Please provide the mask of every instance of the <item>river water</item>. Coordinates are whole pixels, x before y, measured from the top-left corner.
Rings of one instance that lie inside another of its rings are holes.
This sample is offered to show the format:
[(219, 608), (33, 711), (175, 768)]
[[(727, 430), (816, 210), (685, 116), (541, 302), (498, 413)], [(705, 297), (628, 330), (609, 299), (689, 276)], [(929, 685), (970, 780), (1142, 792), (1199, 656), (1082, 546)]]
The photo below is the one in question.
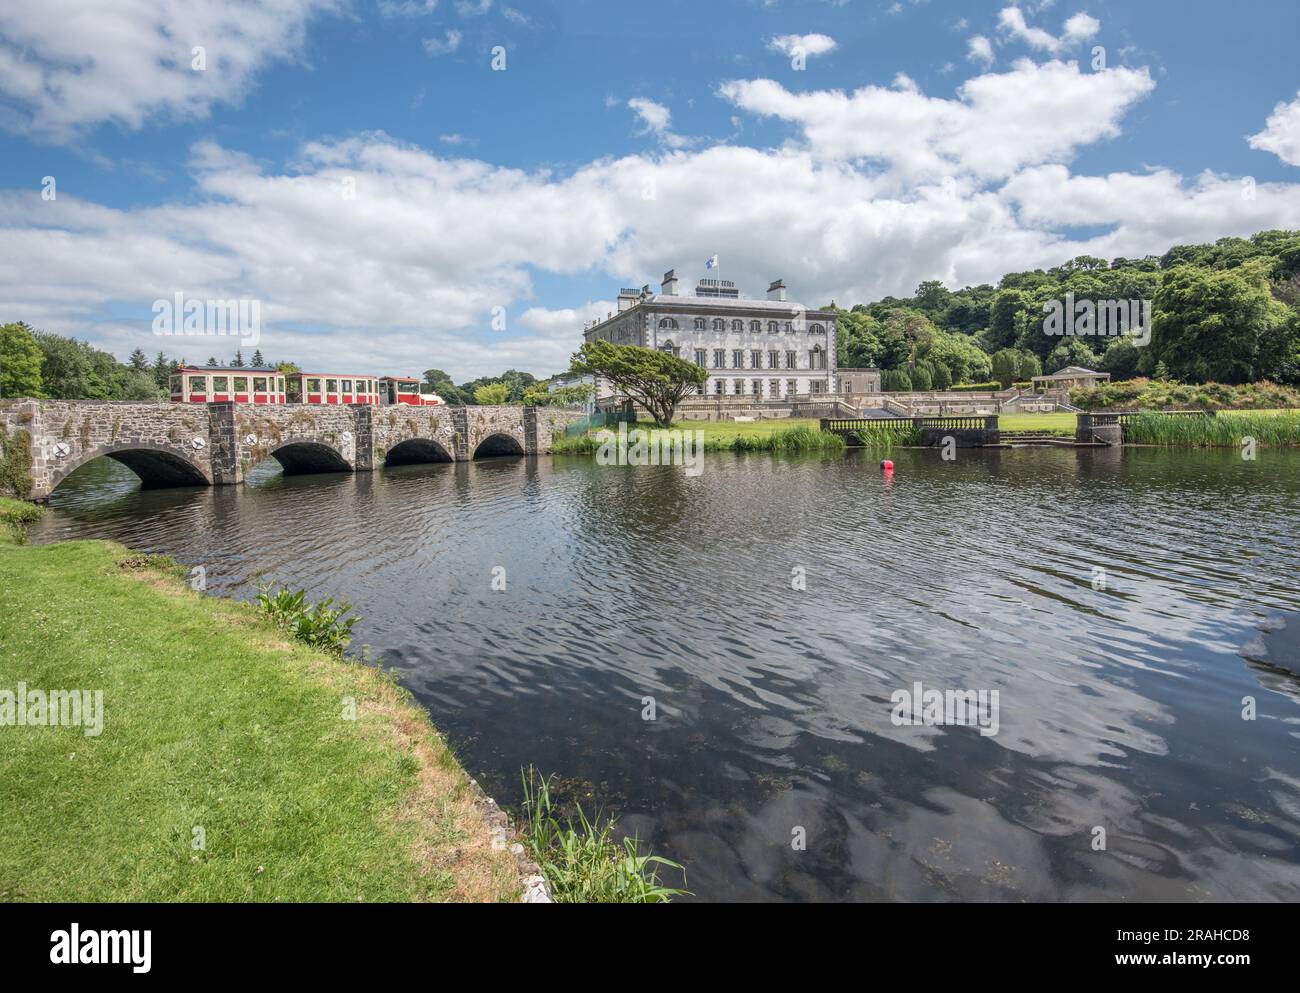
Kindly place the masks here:
[[(670, 467), (599, 467), (590, 458), (564, 457), (402, 467), (354, 476), (285, 477), (262, 468), (250, 486), (141, 492), (127, 469), (100, 459), (61, 485), (34, 541), (103, 536), (204, 568), (210, 592), (248, 597), (255, 574), (351, 601), (362, 618), (356, 639), (395, 670), (448, 736), (465, 765), (507, 807), (518, 803), (520, 768), (531, 765), (559, 776), (563, 794), (613, 815), (660, 853), (684, 863), (696, 898), (720, 900), (1300, 900), (1300, 676), (1300, 539), (1300, 453), (1263, 451), (1254, 463), (1229, 452), (1024, 449), (962, 452), (954, 463), (924, 451), (897, 451), (890, 481), (869, 453), (811, 457), (710, 455), (697, 478)], [(923, 689), (984, 691), (997, 728), (895, 723), (897, 692)]]

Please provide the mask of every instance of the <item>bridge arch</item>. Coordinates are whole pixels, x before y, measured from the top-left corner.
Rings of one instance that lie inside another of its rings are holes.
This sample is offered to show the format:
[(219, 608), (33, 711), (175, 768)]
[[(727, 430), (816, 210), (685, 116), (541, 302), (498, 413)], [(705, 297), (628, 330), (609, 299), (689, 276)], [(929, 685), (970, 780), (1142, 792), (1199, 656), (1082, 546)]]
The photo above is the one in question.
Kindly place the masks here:
[(397, 466), (414, 464), (450, 462), (454, 461), (453, 456), (441, 442), (426, 438), (408, 438), (393, 446), (386, 454), (384, 464), (388, 466)]
[(100, 457), (110, 458), (125, 466), (138, 476), (144, 489), (186, 486), (202, 486), (213, 485), (209, 469), (196, 463), (185, 449), (149, 443), (123, 442), (90, 449), (72, 460), (60, 461), (52, 473), (48, 492), (52, 493), (66, 478), (82, 466)]
[(297, 438), (282, 443), (268, 453), (280, 464), (285, 475), (295, 475), (317, 473), (337, 473), (353, 471), (353, 466), (329, 441), (317, 438)]
[(471, 458), (475, 460), (498, 457), (521, 456), (525, 454), (524, 447), (519, 440), (510, 434), (502, 432), (494, 432), (481, 440), (475, 448)]

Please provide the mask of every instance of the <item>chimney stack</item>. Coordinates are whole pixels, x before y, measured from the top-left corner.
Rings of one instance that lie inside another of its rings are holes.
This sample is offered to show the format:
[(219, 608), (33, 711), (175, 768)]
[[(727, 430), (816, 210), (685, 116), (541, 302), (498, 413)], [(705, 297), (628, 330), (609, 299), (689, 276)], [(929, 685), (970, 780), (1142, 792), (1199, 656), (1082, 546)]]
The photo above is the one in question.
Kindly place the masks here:
[(670, 270), (665, 273), (661, 286), (661, 292), (665, 295), (676, 295), (676, 288), (677, 278), (675, 275), (675, 270)]
[(771, 283), (767, 291), (767, 299), (775, 301), (786, 301), (786, 288), (782, 279), (777, 279)]

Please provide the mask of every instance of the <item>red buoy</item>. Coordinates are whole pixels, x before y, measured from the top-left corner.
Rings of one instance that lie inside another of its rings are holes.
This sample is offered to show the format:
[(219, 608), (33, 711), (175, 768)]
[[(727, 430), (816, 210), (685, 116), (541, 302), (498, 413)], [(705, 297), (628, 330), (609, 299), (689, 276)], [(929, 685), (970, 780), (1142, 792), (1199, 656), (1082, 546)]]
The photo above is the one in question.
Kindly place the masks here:
[(894, 470), (894, 463), (888, 459), (882, 459), (880, 465), (882, 471), (886, 474), (892, 474)]

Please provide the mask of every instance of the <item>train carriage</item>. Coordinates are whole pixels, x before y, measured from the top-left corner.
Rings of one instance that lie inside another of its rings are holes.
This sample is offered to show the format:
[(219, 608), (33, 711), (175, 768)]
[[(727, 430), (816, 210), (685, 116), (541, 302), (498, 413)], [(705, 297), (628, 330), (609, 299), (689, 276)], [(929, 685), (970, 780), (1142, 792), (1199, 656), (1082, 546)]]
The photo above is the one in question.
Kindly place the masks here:
[(270, 367), (250, 367), (190, 366), (181, 364), (170, 377), (170, 401), (176, 403), (236, 402), (257, 405), (274, 405), (287, 403), (285, 377), (278, 369)]

